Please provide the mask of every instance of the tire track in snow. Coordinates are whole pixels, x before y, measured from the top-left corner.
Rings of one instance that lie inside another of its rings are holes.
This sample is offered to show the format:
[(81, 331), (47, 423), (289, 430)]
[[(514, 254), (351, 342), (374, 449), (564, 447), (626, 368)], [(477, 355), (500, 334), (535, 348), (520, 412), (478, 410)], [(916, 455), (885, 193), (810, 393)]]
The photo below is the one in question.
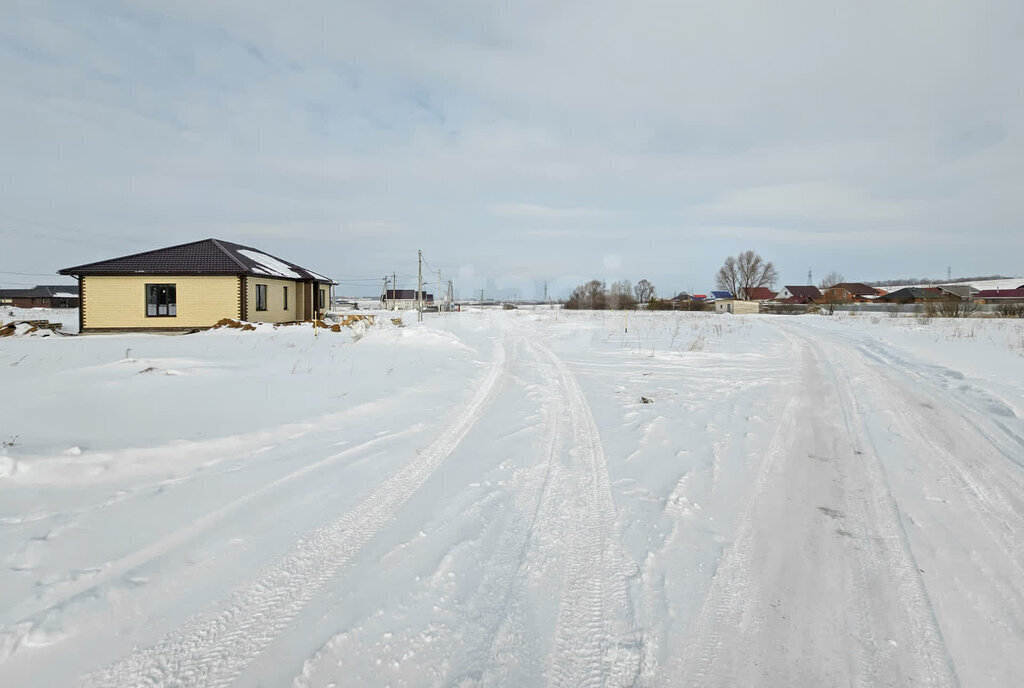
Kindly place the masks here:
[[(870, 639), (874, 646), (861, 654), (859, 672), (862, 686), (877, 685), (891, 676), (879, 666), (877, 652), (884, 642), (875, 636), (884, 615), (893, 613), (871, 588), (887, 575), (894, 575), (903, 628), (907, 633), (922, 686), (958, 686), (959, 680), (940, 628), (931, 599), (925, 586), (894, 496), (890, 488), (872, 437), (865, 425), (848, 376), (834, 360), (829, 367), (832, 387), (839, 398), (842, 424), (863, 460), (859, 466), (869, 487), (858, 498), (845, 501), (852, 528), (858, 529), (863, 542), (864, 554), (855, 572), (857, 592), (862, 602), (856, 609), (861, 637)], [(878, 528), (857, 527), (876, 523)]]
[[(717, 570), (688, 644), (672, 663), (667, 685), (745, 685), (755, 681), (783, 683), (845, 683), (868, 686), (889, 680), (934, 686), (954, 686), (959, 683), (878, 458), (857, 418), (848, 390), (838, 378), (826, 379), (814, 355), (815, 342), (809, 340), (794, 348), (801, 373), (799, 386), (793, 390), (737, 526), (735, 540)], [(814, 501), (839, 498), (845, 511), (817, 507), (831, 518), (844, 518), (845, 531), (833, 533), (815, 514)], [(795, 480), (795, 490), (818, 489), (822, 494), (785, 495)], [(828, 450), (825, 459), (815, 460), (819, 447)], [(807, 573), (808, 566), (821, 566), (821, 571)]]
[[(6, 629), (0, 629), (0, 663), (14, 654), (27, 639), (44, 627), (51, 614), (74, 615), (73, 627), (88, 628), (93, 620), (102, 624), (104, 615), (110, 611), (106, 608), (94, 613), (75, 613), (76, 603), (102, 596), (105, 587), (115, 580), (190, 541), (235, 511), (291, 482), (339, 461), (415, 431), (418, 426), (366, 441), (284, 475), (194, 520), (184, 527), (170, 532), (151, 543), (114, 560), (106, 562), (96, 575), (60, 584), (59, 595), (46, 600), (41, 607), (25, 615)], [(63, 642), (76, 634), (68, 633), (53, 642)], [(138, 593), (148, 596), (155, 593), (152, 587)]]
[[(883, 409), (890, 429), (907, 444), (907, 449), (889, 454), (901, 462), (905, 453), (914, 464), (914, 484), (926, 497), (932, 491), (949, 496), (925, 502), (930, 508), (911, 502), (907, 518), (926, 557), (937, 547), (966, 554), (930, 573), (929, 583), (943, 599), (944, 614), (936, 615), (965, 684), (972, 685), (982, 677), (994, 684), (1004, 683), (1022, 669), (1019, 636), (995, 629), (1018, 629), (1024, 626), (1024, 602), (1019, 583), (1024, 574), (1024, 490), (1017, 462), (1005, 454), (998, 440), (983, 430), (984, 422), (964, 415), (979, 412), (956, 400), (947, 400), (941, 391), (924, 396), (893, 379), (893, 375), (869, 363), (877, 357), (857, 346), (845, 351), (846, 370), (836, 372), (840, 377), (856, 379), (867, 396), (866, 408)], [(970, 648), (980, 642), (986, 649), (986, 661), (979, 661)], [(915, 383), (928, 382), (911, 375)], [(957, 514), (951, 508), (967, 510)], [(979, 588), (973, 581), (985, 581)]]
[(461, 442), (495, 394), (504, 375), (506, 359), (504, 346), (499, 342), (495, 362), (459, 418), (413, 460), (389, 478), (361, 504), (340, 519), (307, 535), (281, 560), (265, 569), (256, 579), (236, 590), (219, 611), (199, 615), (151, 647), (142, 649), (120, 661), (85, 678), (84, 685), (97, 688), (128, 686), (224, 686), (230, 683), (252, 659), (262, 652), (310, 601), (419, 488)]
[[(533, 560), (538, 556), (535, 536), (563, 505), (563, 500), (569, 496), (565, 486), (570, 482), (568, 472), (557, 461), (564, 414), (559, 403), (559, 386), (548, 373), (550, 368), (527, 338), (520, 341), (531, 352), (540, 369), (544, 389), (541, 413), (543, 418), (539, 446), (542, 451), (543, 476), (532, 499), (533, 508), (520, 527), (512, 527), (504, 532), (491, 568), (469, 606), (479, 610), (474, 616), (483, 620), (478, 634), (469, 635), (465, 655), (469, 671), (451, 680), (456, 686), (468, 681), (486, 686), (508, 685), (515, 664), (522, 661), (524, 650), (521, 604), (530, 578), (538, 568)], [(487, 600), (501, 600), (488, 609)]]
[[(628, 593), (629, 577), (636, 572), (619, 545), (612, 498), (599, 437), (581, 390), (569, 371), (552, 352), (526, 339), (521, 340), (542, 387), (542, 406), (534, 476), (521, 485), (521, 501), (530, 505), (513, 524), (502, 532), (477, 589), (454, 609), (444, 609), (461, 620), (456, 627), (443, 622), (429, 625), (430, 646), (450, 648), (451, 656), (444, 659), (420, 652), (409, 637), (398, 641), (402, 651), (432, 662), (431, 671), (404, 669), (404, 676), (421, 676), (423, 684), (496, 686), (534, 684), (546, 673), (549, 686), (633, 685), (639, 672), (639, 646)], [(344, 679), (337, 673), (352, 653), (374, 652), (374, 646), (359, 644), (357, 628), (332, 637), (308, 660), (293, 681), (293, 688), (306, 688)], [(535, 587), (538, 577), (559, 575), (563, 584), (554, 590), (559, 607), (551, 619), (557, 623), (549, 646), (541, 647), (544, 630), (530, 625), (537, 622), (532, 605), (552, 598), (547, 592), (538, 600)], [(390, 655), (377, 656), (386, 664)]]
[(636, 564), (629, 560), (622, 546), (603, 448), (595, 421), (579, 383), (565, 364), (547, 347), (532, 343), (551, 362), (565, 391), (573, 442), (571, 453), (577, 480), (574, 504), (579, 511), (564, 527), (567, 544), (567, 563), (553, 651), (549, 660), (549, 684), (553, 686), (629, 686), (635, 684), (639, 676), (642, 646), (635, 625), (628, 580), (638, 573)]
[[(564, 529), (549, 534), (549, 525), (567, 518), (559, 513), (574, 494), (575, 476), (558, 460), (565, 422), (559, 378), (546, 358), (537, 353), (527, 339), (516, 339), (514, 352), (529, 351), (532, 387), (539, 390), (541, 408), (536, 441), (536, 462), (525, 465), (515, 486), (515, 501), (522, 506), (499, 535), (492, 555), (479, 562), (483, 569), (480, 583), (465, 599), (450, 599), (444, 605), (439, 594), (430, 597), (436, 612), (440, 606), (444, 616), (458, 619), (460, 623), (436, 622), (428, 625), (429, 647), (444, 648), (451, 654), (443, 659), (423, 650), (423, 632), (391, 638), (399, 655), (390, 655), (392, 642), (386, 651), (365, 641), (364, 625), (331, 636), (303, 665), (301, 672), (292, 681), (293, 688), (311, 688), (333, 682), (343, 682), (338, 669), (349, 663), (352, 656), (370, 653), (386, 665), (403, 665), (403, 675), (421, 677), (422, 684), (501, 686), (521, 684), (536, 651), (536, 635), (526, 630), (531, 580), (553, 569), (560, 570), (554, 554), (543, 550), (552, 548)], [(404, 680), (397, 675), (383, 674), (372, 677), (381, 683)], [(415, 668), (415, 662), (430, 664)]]

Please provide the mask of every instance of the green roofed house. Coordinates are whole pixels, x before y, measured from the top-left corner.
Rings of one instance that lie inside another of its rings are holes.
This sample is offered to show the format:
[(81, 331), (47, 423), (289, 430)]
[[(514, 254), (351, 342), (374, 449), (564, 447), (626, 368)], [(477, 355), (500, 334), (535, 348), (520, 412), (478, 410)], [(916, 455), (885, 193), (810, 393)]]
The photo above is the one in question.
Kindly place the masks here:
[(183, 331), (210, 327), (225, 318), (266, 322), (292, 322), (310, 320), (320, 315), (330, 303), (330, 289), (336, 283), (327, 277), (254, 248), (212, 238), (63, 269), (59, 274), (77, 277), (80, 287), (80, 332), (142, 331)]

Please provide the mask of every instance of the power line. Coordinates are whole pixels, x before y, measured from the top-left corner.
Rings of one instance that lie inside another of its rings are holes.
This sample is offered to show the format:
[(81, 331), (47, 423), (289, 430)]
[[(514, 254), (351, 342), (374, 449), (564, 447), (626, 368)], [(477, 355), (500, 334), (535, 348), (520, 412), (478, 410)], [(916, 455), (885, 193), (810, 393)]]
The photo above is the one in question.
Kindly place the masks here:
[(425, 258), (422, 261), (427, 270), (436, 275), (440, 276), (440, 271), (435, 269), (431, 268)]
[(24, 276), (33, 276), (50, 277), (57, 276), (57, 272), (49, 273), (30, 273), (24, 272), (6, 271), (0, 270), (0, 274), (4, 274)]

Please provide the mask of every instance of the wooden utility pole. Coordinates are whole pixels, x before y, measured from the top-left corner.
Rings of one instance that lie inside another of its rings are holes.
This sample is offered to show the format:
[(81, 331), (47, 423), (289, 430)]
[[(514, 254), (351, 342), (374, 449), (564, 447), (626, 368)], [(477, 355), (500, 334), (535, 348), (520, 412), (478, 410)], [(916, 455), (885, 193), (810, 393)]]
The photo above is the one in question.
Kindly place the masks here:
[(419, 305), (418, 310), (418, 322), (422, 322), (423, 318), (423, 288), (422, 265), (422, 250), (418, 250), (418, 292), (417, 296)]

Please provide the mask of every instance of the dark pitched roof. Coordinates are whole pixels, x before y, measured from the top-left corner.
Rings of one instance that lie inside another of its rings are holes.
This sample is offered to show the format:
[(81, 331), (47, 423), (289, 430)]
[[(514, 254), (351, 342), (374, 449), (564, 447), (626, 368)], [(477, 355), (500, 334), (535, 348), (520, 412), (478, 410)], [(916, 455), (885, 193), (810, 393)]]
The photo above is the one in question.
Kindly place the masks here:
[(189, 274), (230, 275), (248, 275), (333, 283), (330, 279), (304, 268), (251, 247), (211, 238), (68, 268), (60, 270), (59, 274), (70, 275)]
[(861, 283), (837, 283), (829, 288), (842, 289), (855, 296), (868, 296), (873, 297), (878, 295), (878, 291), (874, 288), (868, 285)]
[(78, 298), (79, 294), (79, 287), (76, 285), (42, 285), (27, 289), (0, 289), (0, 297), (17, 298)]
[(950, 285), (938, 285), (938, 288), (942, 291), (955, 296), (961, 299), (971, 299), (979, 290), (968, 284), (952, 284)]
[(1013, 289), (995, 289), (981, 290), (975, 294), (975, 298), (1024, 298), (1024, 287)]
[(812, 285), (806, 285), (788, 286), (784, 287), (790, 292), (793, 297), (798, 297), (802, 299), (819, 299), (822, 295), (819, 289)]
[[(417, 297), (417, 293), (415, 289), (399, 289), (397, 290), (386, 290), (386, 292), (382, 299), (391, 300), (415, 300)], [(423, 291), (423, 296), (424, 300), (429, 301), (433, 300), (433, 295)]]
[(931, 287), (906, 287), (878, 297), (877, 301), (895, 301), (919, 299), (933, 299), (942, 298), (942, 292), (940, 289)]
[(752, 287), (746, 290), (746, 297), (751, 300), (771, 300), (776, 296), (776, 292), (767, 287)]

